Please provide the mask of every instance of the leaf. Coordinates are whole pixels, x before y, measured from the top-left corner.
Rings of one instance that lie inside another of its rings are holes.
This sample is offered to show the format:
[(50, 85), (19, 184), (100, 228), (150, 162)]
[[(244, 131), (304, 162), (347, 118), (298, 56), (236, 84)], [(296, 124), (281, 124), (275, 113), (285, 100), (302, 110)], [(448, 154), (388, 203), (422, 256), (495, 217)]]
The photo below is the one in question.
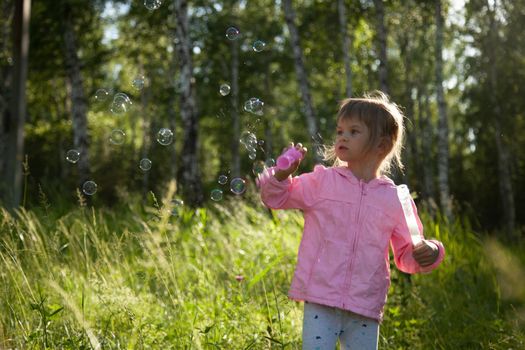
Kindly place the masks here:
[(284, 344), (280, 341), (271, 337), (265, 336), (263, 336), (267, 339), (280, 345), (282, 345)]
[(257, 340), (252, 340), (245, 348), (244, 346), (244, 350), (248, 350), (252, 348), (255, 345), (256, 341)]
[(202, 334), (206, 334), (210, 332), (209, 331), (216, 325), (214, 324), (208, 326), (206, 326), (205, 329), (200, 331)]
[(58, 308), (51, 312), (48, 316), (51, 317), (55, 315), (64, 309), (64, 307), (62, 306)]
[(261, 271), (254, 276), (250, 281), (248, 284), (248, 288), (250, 288), (262, 279), (268, 272), (268, 271), (281, 261), (282, 257), (283, 256), (279, 255), (272, 261)]

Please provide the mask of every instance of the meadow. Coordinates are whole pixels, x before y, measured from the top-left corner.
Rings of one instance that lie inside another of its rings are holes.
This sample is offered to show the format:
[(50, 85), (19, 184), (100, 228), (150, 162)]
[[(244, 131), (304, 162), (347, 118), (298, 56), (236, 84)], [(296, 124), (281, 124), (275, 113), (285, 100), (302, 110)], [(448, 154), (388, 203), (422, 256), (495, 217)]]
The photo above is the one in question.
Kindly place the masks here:
[[(81, 196), (77, 206), (66, 209), (54, 204), (41, 192), (40, 205), (13, 216), (3, 209), (0, 213), (0, 349), (301, 349), (302, 305), (289, 300), (286, 295), (293, 271), (303, 221), (300, 213), (293, 211), (269, 211), (260, 204), (253, 189), (241, 197), (230, 197), (202, 208), (172, 207), (172, 185), (164, 198), (156, 198), (152, 193), (146, 204), (122, 192), (119, 207), (105, 208), (87, 205)], [(436, 237), (446, 245), (447, 256), (440, 268), (430, 274), (407, 276), (392, 268), (392, 283), (379, 342), (379, 349), (525, 349), (525, 264), (524, 243), (506, 244), (483, 232), (474, 232), (468, 220), (459, 218), (452, 224), (421, 211), (427, 237)]]

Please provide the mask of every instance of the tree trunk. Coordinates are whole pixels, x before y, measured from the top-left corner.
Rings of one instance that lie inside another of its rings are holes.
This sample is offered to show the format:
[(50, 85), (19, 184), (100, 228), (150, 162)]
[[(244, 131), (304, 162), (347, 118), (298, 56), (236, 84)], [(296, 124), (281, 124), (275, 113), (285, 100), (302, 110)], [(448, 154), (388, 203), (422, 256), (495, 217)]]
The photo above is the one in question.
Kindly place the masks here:
[(1, 194), (7, 209), (12, 210), (18, 207), (20, 204), (22, 193), (22, 171), (24, 136), (24, 127), (26, 111), (26, 86), (29, 43), (29, 25), (31, 5), (30, 0), (20, 0), (15, 2), (13, 23), (13, 61), (14, 65), (11, 78), (10, 91), (10, 97), (7, 103), (7, 115), (2, 126), (6, 134), (6, 141), (5, 152), (1, 157), (6, 159), (4, 176), (4, 181), (5, 187)]
[(176, 27), (176, 35), (179, 41), (177, 45), (176, 44), (181, 72), (181, 107), (180, 109), (181, 117), (184, 127), (184, 135), (182, 153), (182, 179), (181, 184), (184, 196), (187, 202), (190, 206), (198, 206), (202, 204), (203, 199), (198, 154), (198, 119), (192, 73), (193, 67), (191, 54), (192, 50), (192, 44), (189, 35), (189, 24), (187, 6), (187, 0), (174, 0), (175, 7)]
[(443, 17), (441, 5), (441, 0), (436, 0), (435, 5), (436, 31), (435, 64), (436, 89), (439, 118), (438, 125), (438, 181), (439, 187), (441, 208), (444, 216), (450, 220), (452, 219), (452, 207), (449, 188), (449, 179), (448, 175), (449, 169), (449, 153), (448, 134), (449, 136), (447, 111), (446, 103), (444, 98), (443, 77), (443, 61), (442, 57), (443, 37)]
[[(272, 158), (273, 150), (273, 140), (272, 125), (272, 121), (268, 118), (264, 118), (263, 120), (265, 131), (264, 137), (265, 139), (264, 148), (265, 160)], [(271, 75), (270, 66), (269, 62), (267, 62), (266, 67), (267, 67), (265, 77), (265, 90), (270, 94), (272, 90), (272, 85), (270, 79)], [(273, 95), (272, 100), (267, 102), (273, 103)]]
[[(501, 123), (504, 117), (495, 93), (490, 93), (490, 100), (493, 110), (494, 116), (492, 119), (494, 122), (494, 135), (498, 157), (498, 175), (499, 191), (502, 210), (501, 223), (509, 239), (513, 240), (517, 238), (515, 230), (516, 217), (510, 166), (510, 156), (508, 148), (503, 137), (503, 129)], [(498, 91), (498, 78), (496, 69), (497, 61), (494, 53), (497, 52), (497, 47), (499, 42), (497, 21), (495, 13), (497, 8), (497, 1), (494, 0), (492, 10), (488, 0), (486, 4), (490, 16), (489, 45), (490, 43), (489, 53), (489, 76), (491, 91)]]
[[(177, 82), (178, 58), (174, 49), (169, 66), (170, 87), (168, 115), (170, 128), (173, 132), (174, 136), (176, 135), (177, 125), (177, 92), (178, 94)], [(179, 160), (177, 154), (176, 140), (174, 140), (173, 145), (170, 150), (170, 179), (176, 182), (176, 193), (179, 188), (179, 186), (177, 179), (179, 164)], [(177, 24), (173, 22), (177, 20), (173, 17), (170, 17), (169, 24), (171, 29), (171, 34), (173, 37), (177, 37), (176, 28)], [(149, 130), (152, 130), (151, 125)]]
[(74, 148), (80, 152), (80, 158), (78, 162), (79, 185), (81, 186), (84, 182), (90, 178), (89, 143), (87, 112), (87, 103), (84, 91), (83, 80), (81, 70), (81, 63), (77, 51), (77, 41), (72, 20), (73, 20), (71, 12), (70, 4), (65, 4), (64, 33), (64, 50), (66, 74), (70, 84), (71, 89), (70, 94)]
[[(149, 154), (151, 147), (151, 143), (150, 141), (153, 136), (152, 134), (150, 118), (147, 117), (148, 103), (149, 105), (150, 90), (149, 86), (143, 88), (141, 92), (141, 107), (142, 111), (141, 126), (143, 134), (142, 147), (140, 159), (149, 158)], [(146, 171), (143, 171), (142, 182), (142, 199), (143, 203), (147, 203), (147, 200), (150, 189), (149, 182), (150, 174), (150, 170)], [(136, 171), (136, 167), (132, 168)]]
[[(170, 128), (175, 136), (177, 128), (176, 105), (176, 95), (174, 89), (170, 97), (170, 107), (168, 113), (169, 122)], [(178, 171), (178, 163), (177, 150), (175, 140), (170, 150), (170, 174), (172, 180), (176, 180)], [(178, 189), (178, 182), (177, 187)], [(151, 130), (151, 126), (150, 129)]]
[[(60, 180), (65, 182), (67, 178), (68, 179), (71, 172), (71, 167), (65, 161), (67, 152), (69, 145), (68, 137), (62, 133), (60, 133), (58, 143), (60, 151), (56, 153), (58, 158), (57, 162), (60, 167)], [(52, 113), (56, 116), (56, 120), (63, 120), (68, 118), (68, 113), (64, 106), (63, 101), (58, 94), (54, 94), (50, 106), (54, 107), (51, 113)], [(59, 91), (59, 87), (61, 83), (57, 77), (55, 77), (50, 81), (51, 89), (54, 91)]]
[[(318, 131), (317, 121), (314, 110), (307, 77), (305, 67), (303, 55), (300, 44), (300, 37), (295, 22), (295, 12), (292, 6), (291, 0), (283, 0), (283, 6), (285, 19), (290, 33), (290, 37), (295, 63), (295, 69), (304, 107), (304, 112), (306, 119), (307, 127), (310, 137), (315, 139)], [(318, 151), (318, 146), (314, 144), (314, 156), (316, 162), (321, 162), (321, 158)]]
[(385, 25), (383, 0), (374, 0), (375, 10), (376, 8), (377, 34), (377, 41), (379, 57), (379, 74), (380, 86), (381, 90), (388, 95), (389, 93), (388, 77), (387, 54), (387, 30)]
[(430, 103), (428, 95), (425, 88), (420, 88), (418, 91), (419, 127), (421, 131), (421, 146), (423, 163), (421, 167), (423, 174), (423, 198), (429, 202), (434, 203), (435, 199), (433, 176), (434, 164), (432, 154), (432, 137), (433, 133), (431, 119)]
[(411, 54), (410, 43), (411, 39), (410, 34), (406, 32), (400, 33), (398, 38), (401, 56), (403, 61), (404, 71), (404, 85), (405, 91), (404, 93), (403, 104), (406, 108), (405, 114), (407, 118), (408, 122), (406, 126), (407, 145), (406, 152), (406, 164), (408, 165), (403, 175), (403, 180), (407, 183), (409, 183), (410, 175), (413, 175), (412, 178), (418, 178), (418, 174), (413, 172), (418, 172), (420, 168), (419, 163), (419, 154), (417, 144), (416, 136), (418, 133), (418, 127), (415, 121), (414, 110), (414, 103), (412, 97), (413, 82), (412, 77), (413, 76), (412, 65), (414, 58)]
[(351, 42), (351, 38), (348, 34), (347, 25), (347, 19), (345, 1), (343, 0), (338, 0), (338, 9), (340, 30), (342, 41), (343, 58), (344, 62), (346, 80), (345, 85), (345, 97), (352, 97), (352, 82), (351, 61), (350, 56)]
[[(2, 26), (2, 33), (0, 39), (0, 49), (2, 53), (1, 59), (8, 62), (0, 65), (0, 155), (6, 155), (7, 149), (7, 142), (9, 110), (9, 104), (13, 69), (12, 68), (12, 58), (10, 56), (13, 39), (11, 35), (13, 8), (14, 3), (11, 1), (4, 1), (2, 4), (1, 20)], [(0, 198), (6, 199), (5, 186), (7, 183), (5, 178), (7, 162), (7, 157), (0, 157)]]
[(231, 43), (231, 52), (232, 56), (231, 67), (231, 103), (232, 109), (231, 114), (233, 122), (233, 126), (232, 153), (232, 178), (239, 177), (240, 175), (240, 152), (239, 147), (240, 141), (240, 130), (239, 105), (239, 43), (234, 39)]

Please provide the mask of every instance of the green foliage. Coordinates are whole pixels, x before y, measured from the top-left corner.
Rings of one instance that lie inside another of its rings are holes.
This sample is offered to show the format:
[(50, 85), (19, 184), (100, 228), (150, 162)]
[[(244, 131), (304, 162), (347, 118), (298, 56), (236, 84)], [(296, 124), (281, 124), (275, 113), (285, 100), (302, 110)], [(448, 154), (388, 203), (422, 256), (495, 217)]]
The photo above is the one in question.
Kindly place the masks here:
[[(62, 213), (43, 199), (43, 209), (21, 210), (15, 219), (3, 210), (0, 225), (0, 348), (61, 349), (119, 348), (136, 349), (300, 349), (302, 307), (286, 297), (294, 265), (303, 221), (298, 212), (274, 211), (269, 217), (267, 210), (255, 201), (251, 204), (234, 198), (200, 209), (174, 208), (170, 202), (174, 189), (172, 185), (162, 198), (149, 197), (149, 205), (138, 205), (138, 198), (128, 198), (127, 205), (112, 210), (81, 207)], [(500, 243), (475, 235), (466, 221), (450, 225), (422, 214), (427, 236), (443, 240), (447, 250), (446, 259), (440, 268), (430, 274), (409, 277), (392, 268), (393, 280), (380, 337), (380, 348), (391, 349), (495, 349), (522, 348), (525, 344), (523, 329), (525, 304), (525, 258), (522, 247), (507, 248)]]
[[(181, 78), (178, 65), (175, 15), (172, 2), (164, 2), (157, 11), (148, 11), (139, 0), (94, 1), (62, 0), (55, 2), (38, 2), (32, 7), (27, 99), (29, 113), (25, 148), (31, 168), (29, 206), (37, 204), (37, 187), (40, 182), (46, 190), (75, 200), (77, 169), (65, 161), (64, 154), (73, 144), (70, 117), (70, 93), (64, 67), (63, 20), (68, 8), (75, 29), (88, 109), (91, 175), (100, 187), (96, 201), (114, 205), (122, 192), (159, 192), (167, 181), (179, 177), (182, 169), (175, 169), (174, 163), (181, 164), (184, 129), (179, 103)], [(463, 15), (456, 13), (449, 1), (442, 1), (446, 13), (444, 47), (446, 98), (450, 129), (450, 187), (460, 215), (468, 215), (478, 228), (494, 229), (502, 218), (498, 189), (497, 154), (493, 132), (492, 94), (500, 104), (503, 139), (508, 147), (517, 214), (523, 212), (525, 168), (523, 153), (525, 120), (523, 98), (524, 1), (499, 1), (497, 44), (490, 43), (486, 0), (467, 0)], [(259, 150), (258, 159), (274, 158), (289, 141), (301, 142), (311, 150), (314, 143), (306, 130), (290, 42), (279, 1), (189, 1), (190, 32), (193, 48), (193, 75), (199, 121), (199, 155), (203, 186), (208, 190), (232, 165), (232, 147), (239, 144), (233, 139), (232, 96), (220, 96), (218, 89), (221, 83), (232, 83), (232, 43), (225, 38), (225, 29), (233, 25), (240, 27), (241, 39), (234, 44), (239, 46), (239, 106), (241, 130), (250, 130), (266, 141), (264, 153)], [(437, 112), (435, 96), (435, 16), (433, 2), (417, 0), (384, 2), (387, 33), (389, 84), (392, 97), (407, 113), (406, 175), (402, 180), (423, 197), (437, 198), (437, 189), (425, 194), (422, 168), (428, 169), (436, 183), (437, 165)], [(294, 2), (305, 64), (322, 142), (328, 145), (332, 139), (338, 101), (344, 97), (344, 66), (342, 60), (341, 39), (336, 2), (302, 0)], [(378, 88), (378, 69), (375, 10), (372, 1), (347, 0), (346, 5), (348, 15), (347, 32), (352, 38), (351, 56), (352, 84), (356, 96)], [(93, 94), (100, 88), (128, 94), (134, 103), (125, 115), (116, 116), (109, 112), (108, 103), (94, 103)], [(257, 118), (242, 111), (244, 102), (254, 95), (265, 102), (264, 116)], [(163, 126), (174, 130), (174, 143), (167, 148), (155, 143), (156, 131)], [(126, 143), (118, 148), (108, 144), (108, 135), (114, 127), (126, 131)], [(499, 88), (491, 88), (488, 77), (491, 67), (488, 57), (490, 52), (497, 52), (495, 65)], [(252, 163), (241, 146), (241, 175), (250, 174)], [(150, 173), (142, 174), (137, 165), (142, 156), (150, 158), (154, 164)], [(132, 89), (131, 82), (137, 75), (145, 75), (146, 83), (142, 91)], [(258, 38), (268, 44), (263, 52), (255, 53), (250, 46)], [(430, 130), (430, 150), (422, 150), (423, 130)], [(313, 157), (306, 157), (304, 169), (312, 169)], [(518, 226), (523, 225), (524, 215), (517, 215)], [(11, 44), (3, 38), (6, 49)]]

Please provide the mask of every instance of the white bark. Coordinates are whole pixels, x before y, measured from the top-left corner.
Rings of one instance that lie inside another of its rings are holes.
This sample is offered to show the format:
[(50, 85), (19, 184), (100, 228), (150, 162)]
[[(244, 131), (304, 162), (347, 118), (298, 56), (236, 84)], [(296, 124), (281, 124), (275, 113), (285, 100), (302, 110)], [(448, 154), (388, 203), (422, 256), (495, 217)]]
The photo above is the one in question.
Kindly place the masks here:
[(412, 97), (412, 90), (414, 85), (413, 78), (413, 69), (412, 62), (414, 61), (413, 52), (410, 48), (410, 41), (413, 40), (409, 32), (404, 32), (399, 34), (398, 38), (400, 50), (404, 68), (404, 86), (405, 90), (404, 95), (404, 106), (407, 108), (405, 114), (407, 118), (408, 122), (406, 125), (407, 132), (406, 133), (407, 142), (405, 163), (409, 164), (403, 177), (403, 180), (408, 183), (409, 174), (407, 173), (410, 171), (415, 175), (419, 175), (420, 163), (419, 151), (416, 138), (418, 134), (418, 126), (416, 123), (414, 113), (414, 103)]
[(387, 29), (385, 24), (385, 20), (383, 0), (374, 0), (374, 3), (376, 11), (377, 40), (379, 59), (379, 71), (380, 89), (388, 95), (390, 93), (389, 89), (388, 78), (387, 51)]
[(5, 157), (6, 161), (5, 166), (4, 181), (5, 187), (1, 193), (4, 200), (4, 204), (9, 210), (17, 208), (20, 204), (23, 189), (22, 186), (22, 164), (24, 156), (23, 150), (24, 142), (24, 127), (26, 111), (26, 85), (29, 44), (29, 25), (31, 6), (30, 0), (20, 0), (15, 2), (13, 24), (13, 60), (14, 64), (12, 74), (10, 88), (10, 97), (7, 104), (7, 116), (2, 124), (2, 128), (6, 131)]
[(198, 118), (193, 81), (193, 65), (191, 53), (192, 51), (192, 43), (189, 35), (188, 4), (186, 0), (174, 0), (176, 24), (176, 35), (178, 39), (177, 49), (181, 73), (181, 107), (180, 109), (181, 117), (184, 127), (184, 136), (182, 154), (182, 181), (181, 185), (185, 197), (188, 203), (192, 206), (197, 206), (201, 204), (203, 199), (202, 194), (201, 178), (198, 155), (199, 154), (198, 127)]
[[(317, 120), (315, 115), (307, 76), (304, 61), (303, 53), (300, 44), (300, 39), (296, 24), (295, 23), (295, 12), (292, 6), (291, 0), (284, 0), (282, 1), (285, 19), (290, 33), (290, 37), (294, 58), (294, 64), (300, 90), (301, 94), (308, 132), (311, 138), (315, 138), (317, 134), (318, 130)], [(315, 162), (320, 162), (321, 160), (318, 150), (314, 149)]]
[[(501, 218), (502, 224), (509, 238), (514, 239), (516, 234), (515, 231), (516, 220), (515, 207), (510, 165), (510, 153), (503, 137), (502, 136), (503, 132), (501, 122), (504, 117), (495, 94), (490, 94), (490, 101), (493, 109), (494, 117), (492, 120), (494, 121), (494, 136), (498, 157), (498, 174), (499, 192), (502, 209), (502, 216)], [(491, 90), (496, 92), (499, 87), (496, 69), (497, 64), (495, 54), (498, 42), (498, 25), (495, 13), (497, 8), (497, 0), (494, 0), (492, 9), (488, 0), (486, 3), (490, 17), (490, 26), (489, 37), (491, 46), (489, 49), (489, 75)]]
[[(12, 68), (8, 65), (5, 64), (0, 66), (1, 67), (0, 72), (0, 155), (6, 155), (7, 143), (7, 130), (9, 114), (9, 94), (11, 87)], [(2, 5), (1, 15), (2, 31), (0, 38), (0, 49), (3, 54), (1, 58), (7, 61), (8, 57), (3, 57), (11, 51), (11, 31), (12, 17), (14, 5), (12, 1), (4, 1)], [(7, 157), (0, 157), (0, 179), (4, 180), (0, 182), (0, 198), (4, 198), (6, 179), (5, 180), (6, 163)]]
[(240, 132), (239, 104), (239, 43), (235, 40), (231, 42), (231, 52), (232, 56), (231, 67), (231, 103), (232, 109), (231, 114), (233, 122), (233, 138), (231, 148), (232, 146), (232, 177), (240, 177), (240, 152), (239, 148)]
[(431, 118), (430, 104), (428, 95), (425, 89), (422, 88), (418, 93), (419, 127), (421, 131), (421, 146), (423, 165), (422, 164), (423, 180), (423, 197), (428, 201), (434, 202), (435, 194), (433, 173), (434, 165), (432, 154), (433, 136)]
[[(142, 112), (141, 127), (143, 133), (142, 148), (140, 158), (142, 159), (148, 157), (151, 147), (151, 143), (150, 141), (152, 136), (151, 127), (151, 122), (149, 118), (145, 117), (148, 107), (150, 96), (150, 90), (147, 86), (142, 89), (141, 94), (141, 108)], [(142, 175), (142, 199), (144, 203), (146, 203), (148, 194), (150, 190), (149, 181), (150, 171), (145, 171)], [(140, 64), (141, 68), (142, 73), (142, 64)], [(175, 131), (173, 128), (172, 130), (174, 133)]]
[(64, 50), (66, 73), (71, 89), (69, 96), (71, 109), (73, 132), (73, 138), (74, 148), (80, 152), (80, 158), (78, 162), (79, 181), (79, 185), (90, 178), (89, 145), (88, 125), (87, 116), (87, 103), (84, 90), (80, 59), (77, 52), (77, 41), (69, 8), (66, 8), (66, 15), (64, 21)]
[(343, 57), (345, 70), (345, 97), (352, 97), (352, 82), (351, 61), (350, 57), (351, 43), (351, 37), (348, 33), (347, 27), (347, 23), (346, 6), (344, 0), (338, 0), (338, 5), (339, 23), (342, 42)]
[(438, 179), (441, 207), (444, 216), (450, 220), (452, 219), (452, 207), (449, 186), (449, 149), (448, 138), (449, 132), (448, 125), (447, 108), (444, 96), (443, 79), (443, 61), (442, 57), (443, 37), (443, 17), (441, 5), (441, 0), (436, 0), (435, 5), (436, 30), (435, 65), (436, 91), (439, 117), (438, 122)]

